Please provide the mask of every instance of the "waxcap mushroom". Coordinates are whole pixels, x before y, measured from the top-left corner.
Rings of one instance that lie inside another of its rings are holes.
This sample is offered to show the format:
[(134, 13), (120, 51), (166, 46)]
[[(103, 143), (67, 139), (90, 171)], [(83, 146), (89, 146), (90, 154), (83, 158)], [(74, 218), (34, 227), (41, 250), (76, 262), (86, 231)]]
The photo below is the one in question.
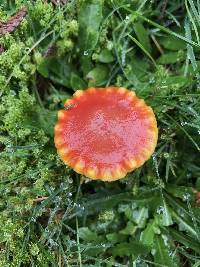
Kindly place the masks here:
[(106, 88), (89, 88), (85, 90), (77, 90), (71, 99), (66, 100), (65, 104), (65, 109), (58, 111), (58, 120), (55, 126), (55, 135), (54, 140), (57, 151), (63, 161), (77, 172), (91, 179), (99, 179), (105, 181), (113, 181), (125, 177), (127, 173), (132, 171), (141, 166), (148, 160), (154, 151), (157, 143), (158, 133), (156, 118), (151, 107), (147, 106), (143, 100), (138, 98), (134, 92), (122, 87), (108, 87)]

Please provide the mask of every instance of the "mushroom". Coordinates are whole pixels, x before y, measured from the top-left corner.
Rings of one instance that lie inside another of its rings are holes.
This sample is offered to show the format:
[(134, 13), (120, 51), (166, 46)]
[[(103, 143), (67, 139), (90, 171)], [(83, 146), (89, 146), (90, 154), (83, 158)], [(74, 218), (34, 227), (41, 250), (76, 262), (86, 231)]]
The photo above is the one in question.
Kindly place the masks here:
[(108, 87), (106, 88), (89, 88), (85, 90), (78, 90), (74, 93), (73, 97), (65, 102), (65, 110), (58, 111), (58, 121), (55, 127), (55, 145), (60, 156), (64, 163), (71, 167), (78, 173), (92, 179), (99, 179), (105, 181), (113, 181), (125, 177), (127, 173), (132, 171), (144, 164), (150, 157), (154, 151), (157, 143), (158, 132), (156, 119), (151, 107), (147, 106), (143, 100), (138, 98), (134, 92), (122, 87)]

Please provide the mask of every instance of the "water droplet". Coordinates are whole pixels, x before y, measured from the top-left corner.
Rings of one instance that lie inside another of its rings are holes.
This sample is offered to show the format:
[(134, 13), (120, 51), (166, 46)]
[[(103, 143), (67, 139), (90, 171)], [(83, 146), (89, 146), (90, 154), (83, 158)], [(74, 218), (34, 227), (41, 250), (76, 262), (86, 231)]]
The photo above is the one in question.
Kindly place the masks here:
[(162, 236), (165, 246), (169, 246), (168, 241), (168, 237), (166, 235), (162, 235)]
[(164, 209), (165, 210), (163, 206), (159, 206), (156, 211), (159, 215), (160, 214), (164, 213)]
[(174, 252), (172, 251), (170, 251), (169, 254), (170, 257), (173, 256)]
[(36, 218), (32, 217), (31, 216), (31, 220), (32, 222), (36, 222)]
[(126, 14), (125, 20), (126, 24), (129, 20), (131, 18), (127, 15)]
[(72, 195), (72, 193), (69, 193), (69, 197), (73, 196)]
[(181, 122), (181, 126), (187, 125), (187, 122)]
[(187, 178), (191, 178), (192, 174), (191, 176), (191, 173), (188, 173), (186, 174)]
[(155, 78), (153, 76), (149, 81), (150, 85), (151, 84), (155, 83)]
[(136, 259), (136, 263), (140, 263), (141, 261), (141, 259), (139, 255)]
[(183, 196), (183, 201), (188, 201), (190, 198), (190, 194), (189, 193), (185, 193)]
[(185, 215), (181, 209), (176, 210), (178, 211), (178, 214), (182, 217), (186, 216)]
[(52, 239), (50, 239), (48, 240), (49, 246), (50, 248), (54, 246), (54, 247), (59, 245)]
[(12, 90), (10, 92), (11, 97), (12, 96), (16, 96), (16, 92)]
[(163, 153), (163, 157), (167, 159), (168, 158), (170, 157), (169, 153), (165, 152)]
[(156, 254), (156, 249), (152, 249), (151, 252), (153, 256)]
[(122, 55), (122, 60), (121, 58), (122, 64), (122, 66), (125, 66), (126, 64), (126, 52), (128, 43), (126, 40), (123, 46)]
[(158, 178), (160, 179), (159, 171), (158, 168), (158, 164), (157, 159), (155, 153), (153, 153), (152, 157), (155, 168), (156, 172)]
[(68, 179), (68, 181), (71, 185), (73, 182), (73, 180), (72, 179)]

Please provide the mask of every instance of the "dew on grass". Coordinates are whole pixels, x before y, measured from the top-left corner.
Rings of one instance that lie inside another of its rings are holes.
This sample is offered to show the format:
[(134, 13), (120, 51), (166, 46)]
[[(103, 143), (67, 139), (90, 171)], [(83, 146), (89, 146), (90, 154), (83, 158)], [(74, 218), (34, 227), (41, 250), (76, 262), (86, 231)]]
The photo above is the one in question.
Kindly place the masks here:
[(183, 201), (188, 201), (190, 198), (190, 194), (189, 193), (185, 193), (184, 195), (183, 193)]
[(140, 263), (141, 261), (141, 259), (139, 255), (136, 259), (136, 263)]
[(169, 246), (168, 241), (168, 237), (166, 235), (162, 235), (163, 240), (166, 247), (168, 247)]
[(179, 208), (178, 213), (181, 217), (184, 217), (185, 215), (183, 211), (182, 213), (182, 209), (181, 211)]
[(152, 76), (149, 80), (149, 84), (154, 84), (155, 82), (155, 78), (153, 77)]
[(160, 179), (159, 171), (158, 168), (158, 164), (156, 156), (155, 152), (154, 154), (153, 152), (152, 157), (153, 161), (156, 172), (158, 178)]
[(73, 182), (73, 181), (70, 177), (68, 180), (69, 185), (70, 184), (74, 183)]
[(189, 123), (185, 122), (181, 122), (181, 126), (187, 125)]
[(130, 16), (126, 15), (125, 20), (126, 24), (129, 20), (130, 18)]
[(13, 90), (11, 90), (10, 93), (11, 96), (16, 96), (16, 92)]
[(163, 157), (167, 159), (168, 158), (170, 157), (169, 153), (165, 152), (163, 153)]
[(174, 251), (169, 251), (169, 256), (172, 257), (174, 256)]
[(159, 215), (160, 214), (164, 213), (164, 209), (165, 210), (163, 206), (159, 206), (156, 211)]
[(121, 62), (122, 60), (122, 66), (125, 66), (126, 64), (126, 51), (128, 42), (126, 41), (125, 41), (122, 52), (122, 57)]
[(32, 217), (31, 216), (31, 220), (32, 222), (36, 222), (36, 218)]
[(53, 247), (57, 247), (58, 245), (53, 239), (49, 239), (48, 242), (50, 247), (52, 248)]

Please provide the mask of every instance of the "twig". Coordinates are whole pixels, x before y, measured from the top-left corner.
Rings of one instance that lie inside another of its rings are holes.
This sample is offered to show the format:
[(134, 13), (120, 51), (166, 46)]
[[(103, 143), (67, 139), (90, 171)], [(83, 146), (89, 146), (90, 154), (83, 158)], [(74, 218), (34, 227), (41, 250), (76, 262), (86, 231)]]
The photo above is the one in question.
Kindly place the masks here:
[(23, 19), (26, 15), (27, 14), (27, 10), (26, 7), (22, 7), (16, 14), (9, 19), (6, 23), (0, 22), (0, 34), (4, 34), (13, 32), (19, 25)]
[(156, 39), (154, 35), (151, 35), (151, 37), (154, 43), (161, 54), (164, 54), (164, 52), (162, 48)]
[(61, 4), (61, 5), (65, 5), (66, 4), (68, 0), (51, 0), (52, 3), (57, 6)]
[(0, 45), (0, 53), (1, 55), (4, 51), (4, 47)]
[(33, 202), (37, 203), (42, 201), (48, 198), (49, 197), (40, 197), (35, 199), (34, 198)]
[(162, 8), (161, 13), (158, 19), (160, 19), (158, 20), (162, 19), (166, 10), (168, 2), (168, 0), (165, 0)]

